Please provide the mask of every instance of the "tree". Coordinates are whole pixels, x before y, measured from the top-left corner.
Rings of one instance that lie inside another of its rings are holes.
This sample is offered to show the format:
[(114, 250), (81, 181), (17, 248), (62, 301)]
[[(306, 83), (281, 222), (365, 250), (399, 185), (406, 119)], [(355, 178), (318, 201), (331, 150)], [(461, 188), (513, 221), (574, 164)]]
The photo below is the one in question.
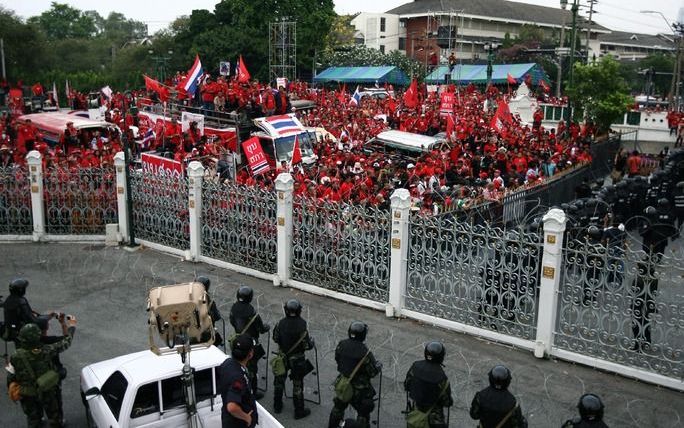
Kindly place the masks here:
[(28, 81), (34, 78), (43, 66), (43, 55), (45, 51), (45, 39), (43, 34), (38, 30), (34, 24), (25, 24), (13, 11), (0, 7), (0, 37), (4, 42), (6, 69), (7, 75), (10, 80), (17, 80), (21, 79)]
[(61, 4), (53, 1), (49, 10), (44, 12), (38, 16), (29, 18), (28, 22), (34, 24), (44, 32), (48, 39), (59, 40), (70, 38), (87, 38), (96, 35), (97, 29), (92, 13), (87, 14), (66, 4)]
[(354, 41), (355, 29), (351, 22), (358, 14), (352, 15), (339, 15), (334, 18), (329, 32), (324, 40), (325, 50), (333, 50), (340, 47), (353, 45)]
[(598, 62), (586, 65), (580, 62), (574, 63), (574, 85), (568, 87), (567, 93), (574, 105), (576, 118), (581, 116), (583, 111), (589, 121), (594, 122), (602, 132), (607, 130), (613, 122), (624, 114), (628, 106), (633, 103), (633, 99), (629, 96), (628, 86), (619, 73), (620, 65), (616, 60), (609, 56), (605, 56)]

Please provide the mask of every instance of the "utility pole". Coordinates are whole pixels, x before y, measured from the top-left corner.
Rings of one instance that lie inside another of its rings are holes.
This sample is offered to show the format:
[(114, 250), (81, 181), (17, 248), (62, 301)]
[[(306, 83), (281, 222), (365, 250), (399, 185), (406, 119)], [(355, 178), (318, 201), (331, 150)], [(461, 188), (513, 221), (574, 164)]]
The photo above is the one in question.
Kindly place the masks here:
[(4, 43), (4, 39), (0, 38), (0, 60), (1, 64), (2, 76), (3, 80), (6, 80), (6, 71), (5, 62)]
[(589, 52), (590, 46), (589, 48), (591, 28), (592, 24), (593, 8), (596, 3), (598, 3), (598, 0), (589, 0), (589, 14), (587, 26), (586, 43), (586, 62), (584, 63), (588, 64), (589, 62)]
[(562, 68), (563, 64), (563, 47), (565, 35), (565, 13), (563, 13), (563, 18), (561, 28), (559, 48), (558, 55), (558, 69), (556, 83), (556, 97), (560, 99), (561, 95)]

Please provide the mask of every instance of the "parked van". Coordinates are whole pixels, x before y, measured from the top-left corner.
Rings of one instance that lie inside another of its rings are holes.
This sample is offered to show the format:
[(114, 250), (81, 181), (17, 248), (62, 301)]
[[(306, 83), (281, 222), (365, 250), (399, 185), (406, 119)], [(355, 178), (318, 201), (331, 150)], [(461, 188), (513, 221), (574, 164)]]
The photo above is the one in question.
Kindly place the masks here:
[[(183, 365), (180, 355), (171, 349), (158, 356), (149, 350), (122, 356), (86, 366), (81, 371), (80, 381), (82, 398), (86, 411), (88, 427), (126, 428), (133, 427), (156, 427), (175, 428), (188, 426), (188, 417), (186, 411), (183, 384), (181, 378)], [(189, 357), (194, 371), (194, 381), (197, 412), (205, 428), (221, 427), (221, 416), (222, 400), (217, 387), (217, 371), (228, 356), (214, 346), (210, 347), (192, 350)], [(267, 428), (284, 428), (279, 422), (257, 403), (259, 423), (256, 427)]]
[(364, 149), (367, 153), (378, 152), (384, 153), (390, 157), (398, 157), (413, 160), (417, 159), (424, 153), (430, 152), (435, 149), (440, 149), (445, 142), (444, 138), (434, 137), (402, 131), (391, 130), (382, 132), (365, 144)]
[(315, 135), (310, 134), (296, 117), (295, 114), (285, 114), (254, 119), (254, 124), (259, 130), (250, 134), (259, 138), (263, 150), (270, 159), (272, 166), (278, 165), (283, 161), (290, 162), (293, 154), (295, 138), (297, 139), (301, 153), (303, 163), (307, 165), (315, 163), (318, 159), (313, 151), (313, 147)]
[(71, 121), (76, 129), (82, 131), (102, 131), (106, 129), (111, 131), (115, 130), (120, 133), (119, 129), (115, 124), (107, 122), (103, 120), (92, 120), (78, 115), (59, 112), (46, 112), (42, 113), (29, 114), (20, 116), (17, 120), (20, 123), (26, 123), (29, 119), (32, 125), (43, 135), (43, 139), (50, 145), (58, 144), (61, 140), (68, 123)]

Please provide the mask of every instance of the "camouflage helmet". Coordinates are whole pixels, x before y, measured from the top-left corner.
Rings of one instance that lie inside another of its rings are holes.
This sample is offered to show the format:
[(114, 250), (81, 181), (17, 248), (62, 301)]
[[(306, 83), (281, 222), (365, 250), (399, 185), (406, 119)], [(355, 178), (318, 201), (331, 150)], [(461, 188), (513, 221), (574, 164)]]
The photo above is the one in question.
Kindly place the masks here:
[(19, 342), (23, 346), (34, 346), (40, 344), (41, 331), (37, 324), (30, 323), (23, 326), (20, 330), (18, 337)]

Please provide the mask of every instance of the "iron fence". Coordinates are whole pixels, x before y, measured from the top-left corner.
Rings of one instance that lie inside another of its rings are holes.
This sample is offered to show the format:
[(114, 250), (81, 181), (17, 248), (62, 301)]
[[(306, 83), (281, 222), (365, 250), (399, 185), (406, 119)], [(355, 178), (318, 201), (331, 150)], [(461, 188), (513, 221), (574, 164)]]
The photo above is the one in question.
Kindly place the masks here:
[(22, 235), (31, 234), (33, 230), (33, 225), (29, 174), (28, 169), (24, 166), (13, 166), (15, 167), (0, 168), (0, 234), (15, 235)]
[(390, 267), (390, 212), (369, 207), (323, 202), (302, 197), (295, 199), (293, 206), (293, 248), (292, 275), (294, 279), (306, 282), (333, 290), (385, 303), (388, 298)]
[(46, 233), (64, 235), (81, 235), (104, 234), (108, 223), (118, 223), (118, 217), (116, 191), (116, 177), (114, 168), (80, 168), (76, 170), (55, 167), (46, 169), (43, 174)]
[(182, 250), (189, 249), (189, 232), (188, 189), (188, 179), (177, 174), (165, 174), (161, 172), (154, 174), (143, 174), (139, 169), (130, 173), (133, 210), (132, 214), (135, 237)]
[(201, 253), (206, 256), (269, 273), (277, 273), (277, 250), (276, 203), (275, 192), (264, 190), (254, 187), (225, 184), (215, 181), (204, 180), (202, 191), (202, 229)]
[(524, 339), (534, 340), (536, 333), (536, 321), (541, 255), (540, 235), (512, 230), (506, 231), (486, 225), (470, 224), (446, 218), (415, 216), (409, 222), (410, 245), (408, 251), (407, 289), (405, 299), (407, 308), (433, 316), (501, 332)]
[(606, 245), (578, 239), (568, 239), (564, 249), (564, 267), (560, 287), (558, 315), (554, 345), (559, 348), (642, 369), (679, 379), (684, 378), (684, 301), (681, 289), (681, 282), (684, 275), (684, 257), (673, 252), (648, 254), (632, 245)]

